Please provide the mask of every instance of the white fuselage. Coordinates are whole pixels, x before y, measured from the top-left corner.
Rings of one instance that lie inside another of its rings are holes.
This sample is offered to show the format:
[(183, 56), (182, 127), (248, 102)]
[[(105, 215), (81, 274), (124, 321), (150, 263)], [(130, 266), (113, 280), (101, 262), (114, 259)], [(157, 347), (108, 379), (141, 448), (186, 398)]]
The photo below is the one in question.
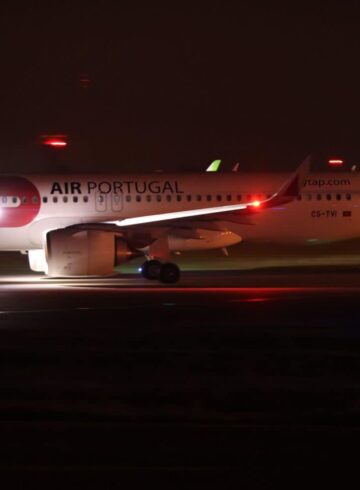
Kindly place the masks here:
[[(12, 177), (0, 177), (0, 250), (29, 250), (43, 248), (45, 234), (52, 230), (83, 223), (102, 223), (136, 217), (211, 207), (263, 199), (276, 192), (289, 175), (283, 174), (194, 173), (187, 174), (107, 175), (23, 176), (21, 184), (13, 183)], [(227, 229), (239, 235), (242, 240), (296, 243), (350, 239), (360, 235), (360, 175), (356, 173), (337, 173), (309, 174), (301, 193), (300, 198), (282, 206), (261, 210), (246, 223), (222, 218)], [(38, 194), (32, 198), (33, 188)], [(18, 219), (22, 212), (25, 218)], [(31, 189), (26, 187), (31, 182)]]

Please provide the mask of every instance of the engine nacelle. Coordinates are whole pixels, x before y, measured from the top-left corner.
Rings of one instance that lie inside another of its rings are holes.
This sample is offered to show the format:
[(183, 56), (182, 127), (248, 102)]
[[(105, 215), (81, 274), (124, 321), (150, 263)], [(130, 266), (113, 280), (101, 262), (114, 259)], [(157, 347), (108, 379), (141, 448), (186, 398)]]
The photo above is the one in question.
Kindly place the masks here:
[(84, 230), (62, 229), (47, 233), (47, 248), (46, 253), (48, 268), (48, 275), (58, 277), (65, 276), (103, 276), (111, 274), (113, 272), (115, 261), (115, 235), (112, 233), (94, 230)]

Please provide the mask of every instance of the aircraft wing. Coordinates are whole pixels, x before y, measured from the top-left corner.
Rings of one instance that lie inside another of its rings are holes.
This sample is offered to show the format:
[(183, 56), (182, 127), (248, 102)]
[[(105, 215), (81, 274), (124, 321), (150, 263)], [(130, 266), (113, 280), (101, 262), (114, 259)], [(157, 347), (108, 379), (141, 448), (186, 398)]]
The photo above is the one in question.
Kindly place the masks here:
[(113, 221), (106, 223), (115, 225), (121, 228), (152, 224), (165, 224), (169, 226), (173, 226), (177, 220), (183, 221), (204, 220), (210, 221), (216, 219), (225, 220), (227, 215), (234, 215), (247, 217), (256, 211), (259, 211), (288, 203), (294, 200), (298, 195), (305, 182), (306, 177), (308, 173), (310, 164), (310, 158), (308, 157), (303, 162), (284, 184), (280, 188), (280, 189), (269, 198), (261, 201), (257, 201), (228, 205), (217, 206), (198, 209), (194, 209), (149, 215), (140, 216)]
[(253, 219), (254, 213), (258, 213), (265, 209), (285, 204), (294, 200), (298, 195), (305, 182), (310, 162), (308, 157), (271, 198), (260, 201), (198, 209), (127, 218), (120, 220), (98, 223), (85, 223), (72, 226), (71, 228), (87, 230), (100, 230), (112, 232), (124, 237), (134, 247), (140, 248), (164, 236), (171, 231), (180, 230), (194, 230), (198, 229), (219, 230), (226, 228), (225, 223), (230, 221), (247, 225), (254, 225)]

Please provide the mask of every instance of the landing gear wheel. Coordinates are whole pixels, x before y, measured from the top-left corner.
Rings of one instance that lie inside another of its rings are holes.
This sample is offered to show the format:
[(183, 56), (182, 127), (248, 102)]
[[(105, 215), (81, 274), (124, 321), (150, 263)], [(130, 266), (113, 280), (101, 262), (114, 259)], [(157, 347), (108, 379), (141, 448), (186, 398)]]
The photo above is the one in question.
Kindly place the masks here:
[(156, 260), (145, 261), (141, 269), (141, 273), (143, 277), (150, 280), (154, 280), (159, 279), (160, 274), (162, 266), (161, 262)]
[(180, 277), (180, 271), (177, 265), (172, 263), (166, 263), (162, 265), (160, 273), (160, 281), (167, 284), (171, 283), (175, 283), (179, 281)]

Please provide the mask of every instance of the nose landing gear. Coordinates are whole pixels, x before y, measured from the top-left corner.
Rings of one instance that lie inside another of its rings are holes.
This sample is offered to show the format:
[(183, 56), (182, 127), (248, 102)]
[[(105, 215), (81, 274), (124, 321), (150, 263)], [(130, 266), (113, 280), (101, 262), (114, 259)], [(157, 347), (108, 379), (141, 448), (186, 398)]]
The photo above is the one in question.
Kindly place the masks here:
[(175, 283), (180, 279), (180, 271), (177, 265), (173, 263), (166, 263), (162, 264), (159, 260), (151, 260), (144, 263), (141, 269), (141, 273), (144, 278), (151, 280), (161, 280), (159, 281), (166, 284)]

